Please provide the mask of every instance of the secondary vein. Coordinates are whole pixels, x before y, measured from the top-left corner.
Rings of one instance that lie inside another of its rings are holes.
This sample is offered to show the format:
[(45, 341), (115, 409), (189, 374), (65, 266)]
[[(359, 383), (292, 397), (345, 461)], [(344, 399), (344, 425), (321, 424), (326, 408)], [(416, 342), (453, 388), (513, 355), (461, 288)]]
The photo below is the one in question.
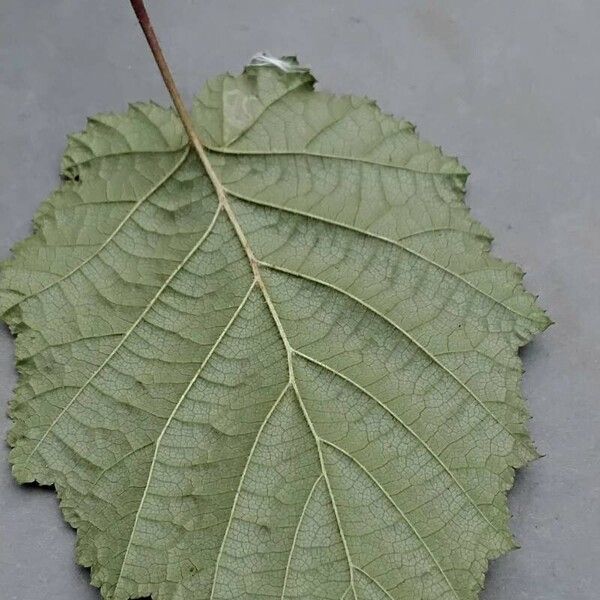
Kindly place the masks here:
[(268, 263), (261, 261), (260, 264), (267, 268), (295, 277), (306, 280), (330, 289), (350, 299), (364, 308), (369, 312), (383, 320), (399, 332), (432, 362), (450, 377), (475, 400), (496, 423), (517, 442), (519, 441), (514, 436), (492, 411), (485, 404), (470, 387), (449, 369), (433, 354), (417, 340), (387, 316), (360, 298), (335, 285), (320, 279), (301, 273)]
[(220, 213), (220, 207), (217, 207), (210, 223), (205, 232), (180, 263), (158, 290), (139, 316), (121, 338), (119, 342), (101, 364), (90, 376), (77, 391), (51, 423), (26, 459), (25, 464), (27, 463), (39, 448), (53, 428), (70, 408), (80, 395), (109, 363), (121, 347), (145, 317), (176, 276), (198, 250), (207, 238), (212, 230)]
[[(344, 223), (308, 212), (295, 209), (280, 205), (275, 205), (260, 201), (258, 199), (235, 192), (225, 187), (228, 194), (244, 202), (277, 210), (283, 212), (293, 214), (330, 225), (339, 228), (349, 230), (369, 238), (375, 239), (392, 245), (444, 272), (445, 273), (458, 280), (483, 296), (517, 316), (535, 322), (539, 321), (538, 320), (519, 312), (478, 287), (461, 275), (428, 257), (401, 243), (401, 240), (411, 236), (406, 236), (397, 240)], [(423, 232), (417, 232), (418, 235)]]
[(155, 466), (160, 448), (161, 442), (175, 415), (191, 389), (198, 379), (217, 348), (239, 315), (242, 309), (246, 303), (255, 285), (254, 280), (241, 302), (217, 339), (211, 347), (206, 356), (178, 400), (170, 414), (157, 439), (155, 444), (155, 448), (148, 475), (146, 485), (135, 516), (133, 525), (115, 588), (114, 596), (117, 597), (120, 583), (121, 583), (128, 556), (135, 534), (140, 515), (142, 510), (150, 487)]
[(298, 350), (293, 350), (296, 355), (318, 366), (344, 381), (372, 400), (403, 427), (419, 444), (423, 446), (426, 450), (451, 478), (470, 503), (480, 515), (492, 528), (498, 532), (497, 528), (482, 511), (475, 501), (438, 454), (434, 451), (424, 439), (419, 436), (417, 432), (410, 427), (404, 420), (389, 408), (380, 400), (357, 382), (343, 374), (337, 371), (328, 365)]
[(88, 257), (75, 267), (65, 274), (42, 288), (22, 298), (19, 303), (21, 303), (44, 292), (70, 277), (102, 252), (121, 230), (141, 205), (162, 187), (179, 169), (183, 164), (189, 154), (189, 146), (170, 171), (160, 180), (144, 195), (136, 202), (101, 246)]

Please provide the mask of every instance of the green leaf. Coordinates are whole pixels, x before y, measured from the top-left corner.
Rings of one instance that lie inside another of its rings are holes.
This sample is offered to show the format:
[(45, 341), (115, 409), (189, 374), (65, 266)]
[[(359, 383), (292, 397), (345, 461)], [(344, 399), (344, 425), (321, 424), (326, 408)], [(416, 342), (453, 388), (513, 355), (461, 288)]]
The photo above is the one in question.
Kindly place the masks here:
[(417, 137), (412, 125), (383, 114), (371, 100), (314, 92), (314, 79), (306, 70), (255, 64), (239, 76), (224, 75), (209, 82), (195, 101), (194, 120), (211, 164), (205, 169), (190, 146), (177, 116), (153, 104), (135, 104), (124, 114), (90, 118), (86, 131), (71, 137), (61, 168), (66, 182), (44, 203), (35, 218), (35, 234), (20, 244), (2, 270), (1, 311), (15, 336), (20, 381), (11, 405), (11, 460), (17, 481), (56, 485), (65, 519), (78, 530), (77, 556), (105, 597), (120, 600), (150, 595), (161, 600), (218, 599), (459, 600), (476, 598), (489, 560), (512, 548), (505, 494), (512, 485), (514, 470), (536, 456), (525, 426), (527, 412), (520, 393), (521, 365), (516, 351), (550, 322), (522, 287), (520, 270), (489, 256), (490, 234), (470, 217), (463, 200), (467, 171), (456, 161)]

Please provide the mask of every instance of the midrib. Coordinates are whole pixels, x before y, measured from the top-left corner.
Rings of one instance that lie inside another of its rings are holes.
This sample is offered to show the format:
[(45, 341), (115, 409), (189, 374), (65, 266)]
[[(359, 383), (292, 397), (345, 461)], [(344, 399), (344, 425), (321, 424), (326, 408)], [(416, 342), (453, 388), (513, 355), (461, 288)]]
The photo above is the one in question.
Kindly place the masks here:
[[(354, 579), (353, 564), (333, 493), (326, 470), (320, 442), (329, 443), (319, 437), (301, 398), (295, 379), (292, 360), (294, 350), (291, 346), (261, 273), (260, 266), (265, 264), (256, 257), (228, 199), (225, 188), (219, 179), (197, 135), (192, 129), (190, 136), (192, 144), (214, 188), (220, 203), (229, 219), (246, 254), (254, 275), (254, 282), (258, 285), (277, 328), (281, 339), (286, 349), (289, 374), (289, 385), (295, 390), (295, 394), (316, 443), (322, 474), (327, 484), (337, 523), (347, 559), (350, 573), (350, 587), (356, 600), (356, 593)], [(408, 524), (433, 561), (436, 567), (440, 572), (450, 591), (458, 599), (458, 594), (449, 579), (447, 574), (431, 550), (409, 520), (401, 513)], [(210, 598), (212, 600), (216, 585), (219, 565), (217, 559)], [(226, 540), (227, 532), (225, 532), (219, 554), (221, 554)], [(234, 505), (230, 514), (230, 522), (233, 515)], [(243, 474), (239, 485), (242, 485)], [(158, 452), (158, 442), (155, 450)], [(259, 430), (255, 443), (260, 434)]]

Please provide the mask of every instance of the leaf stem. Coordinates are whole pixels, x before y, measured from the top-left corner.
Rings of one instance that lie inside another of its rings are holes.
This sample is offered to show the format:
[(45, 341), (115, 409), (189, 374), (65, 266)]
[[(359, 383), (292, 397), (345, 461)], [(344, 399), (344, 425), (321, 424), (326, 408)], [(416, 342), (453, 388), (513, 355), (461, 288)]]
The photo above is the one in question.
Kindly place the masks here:
[(240, 241), (249, 261), (255, 278), (276, 321), (276, 316), (258, 267), (257, 260), (241, 227), (228, 201), (224, 186), (219, 179), (209, 160), (203, 145), (194, 128), (191, 116), (184, 103), (178, 90), (144, 5), (143, 0), (130, 0), (132, 6), (149, 45), (165, 84), (170, 94), (188, 137), (204, 168), (215, 190), (220, 204), (226, 213)]
[(151, 22), (143, 0), (130, 0), (134, 12), (142, 29), (166, 87), (172, 99), (173, 103), (191, 143), (201, 159), (203, 163), (207, 162), (206, 154), (202, 143), (194, 128), (190, 114), (182, 99), (171, 72)]

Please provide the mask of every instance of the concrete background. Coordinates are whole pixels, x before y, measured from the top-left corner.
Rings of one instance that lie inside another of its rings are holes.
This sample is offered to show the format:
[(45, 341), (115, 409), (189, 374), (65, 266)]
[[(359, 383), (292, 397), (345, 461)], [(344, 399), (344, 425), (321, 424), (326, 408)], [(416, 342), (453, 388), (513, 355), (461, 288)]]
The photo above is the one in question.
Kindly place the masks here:
[[(575, 0), (303, 1), (148, 0), (148, 6), (180, 87), (188, 101), (206, 78), (227, 70), (238, 70), (259, 49), (277, 54), (296, 53), (311, 66), (325, 89), (374, 96), (385, 110), (417, 122), (422, 135), (460, 157), (472, 172), (467, 199), (475, 216), (496, 234), (495, 253), (522, 265), (528, 273), (526, 283), (558, 323), (522, 352), (527, 370), (524, 386), (534, 417), (531, 428), (540, 450), (548, 456), (521, 472), (510, 498), (514, 530), (523, 548), (493, 563), (482, 598), (486, 600), (595, 600), (600, 588), (600, 417), (599, 405), (600, 275), (600, 34), (600, 4), (595, 0)], [(1, 0), (0, 13), (0, 255), (6, 257), (12, 244), (29, 234), (32, 212), (58, 183), (57, 169), (67, 133), (83, 128), (86, 114), (125, 109), (127, 101), (152, 98), (166, 104), (167, 96), (128, 3), (123, 0)], [(74, 564), (74, 533), (62, 523), (53, 491), (19, 487), (12, 481), (3, 445), (0, 454), (0, 596), (6, 600), (97, 600), (100, 594), (88, 585), (88, 573)], [(0, 338), (0, 403), (4, 408), (15, 382), (11, 338), (2, 330)], [(1, 419), (2, 436), (9, 423)]]

